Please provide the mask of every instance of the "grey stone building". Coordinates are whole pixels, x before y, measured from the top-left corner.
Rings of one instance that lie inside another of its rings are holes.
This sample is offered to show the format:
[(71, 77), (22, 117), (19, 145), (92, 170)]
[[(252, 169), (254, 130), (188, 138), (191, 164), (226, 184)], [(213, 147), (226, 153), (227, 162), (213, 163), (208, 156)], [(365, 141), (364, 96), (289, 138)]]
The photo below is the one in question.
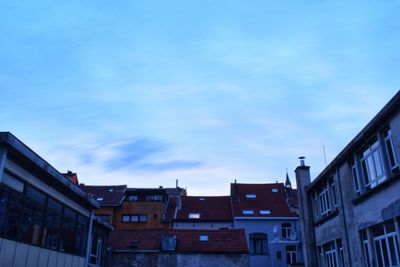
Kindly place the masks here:
[(309, 167), (305, 165), (303, 157), (295, 171), (298, 191), (300, 214), (300, 228), (302, 236), (302, 242), (306, 266), (350, 266), (354, 267), (375, 266), (400, 266), (400, 173), (399, 169), (400, 155), (400, 92), (398, 92), (385, 106), (311, 183)]

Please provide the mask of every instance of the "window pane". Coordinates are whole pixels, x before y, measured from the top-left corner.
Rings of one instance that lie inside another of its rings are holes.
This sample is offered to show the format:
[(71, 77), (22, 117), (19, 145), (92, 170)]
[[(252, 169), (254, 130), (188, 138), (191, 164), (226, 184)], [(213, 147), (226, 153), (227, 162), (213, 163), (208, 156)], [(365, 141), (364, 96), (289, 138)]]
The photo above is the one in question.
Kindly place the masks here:
[(62, 237), (61, 242), (60, 249), (68, 253), (74, 253), (75, 251), (74, 247), (75, 241), (75, 229), (76, 225), (77, 213), (69, 208), (65, 208), (64, 211), (63, 222)]
[(5, 236), (11, 239), (16, 239), (17, 237), (19, 227), (19, 223), (20, 215), (22, 207), (22, 196), (20, 193), (13, 191), (10, 190), (9, 195), (9, 205), (7, 215), (6, 223)]
[(376, 173), (379, 178), (380, 177), (383, 175), (383, 168), (380, 154), (379, 149), (378, 149), (373, 152), (374, 163), (375, 161)]
[(88, 225), (88, 218), (85, 217), (81, 215), (78, 216), (78, 217), (76, 233), (75, 240), (75, 249), (76, 255), (85, 256), (86, 246), (87, 229)]
[(1, 187), (3, 187), (0, 183), (0, 235), (1, 237), (4, 231), (6, 221), (6, 217), (7, 207), (9, 200), (8, 201), (9, 196), (8, 192)]
[(380, 241), (382, 248), (382, 255), (383, 253), (384, 262), (385, 266), (390, 266), (389, 262), (388, 253), (386, 241), (384, 239)]
[(130, 216), (128, 215), (122, 215), (122, 219), (121, 217), (122, 222), (129, 222), (130, 220)]
[(131, 215), (131, 219), (130, 217), (131, 222), (138, 222), (139, 220), (139, 216), (137, 215)]
[(140, 222), (147, 222), (147, 216), (145, 213), (144, 215), (140, 215)]
[(22, 219), (20, 225), (19, 239), (26, 242), (36, 245), (42, 245), (43, 230), (44, 216), (44, 211), (46, 196), (42, 193), (31, 187), (27, 187), (26, 196), (22, 215)]
[(46, 217), (45, 221), (44, 238), (44, 244), (45, 248), (58, 249), (60, 238), (60, 233), (62, 213), (62, 205), (56, 201), (50, 198), (48, 200)]
[(397, 253), (395, 245), (395, 241), (394, 236), (388, 238), (389, 248), (390, 255), (392, 263), (392, 265), (398, 265)]

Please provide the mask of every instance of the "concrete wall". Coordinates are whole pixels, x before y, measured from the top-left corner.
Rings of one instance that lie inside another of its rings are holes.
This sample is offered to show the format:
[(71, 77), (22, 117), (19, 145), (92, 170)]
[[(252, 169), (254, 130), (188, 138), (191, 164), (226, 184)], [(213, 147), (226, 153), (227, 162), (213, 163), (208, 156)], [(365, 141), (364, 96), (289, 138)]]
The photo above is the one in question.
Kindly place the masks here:
[(173, 227), (175, 229), (196, 229), (213, 230), (223, 228), (229, 228), (229, 229), (233, 228), (233, 222), (213, 222), (209, 223), (203, 222), (174, 222)]
[[(235, 219), (234, 224), (235, 228), (245, 228), (246, 237), (250, 251), (249, 240), (249, 235), (252, 233), (263, 233), (267, 234), (268, 238), (268, 247), (266, 255), (249, 255), (250, 266), (253, 267), (263, 266), (276, 267), (287, 267), (286, 258), (286, 245), (299, 245), (298, 241), (293, 242), (293, 241), (282, 240), (281, 235), (281, 227), (282, 223), (292, 223), (292, 231), (296, 232), (298, 238), (297, 226), (296, 219), (277, 219), (279, 220), (267, 219), (268, 220)], [(302, 262), (302, 254), (298, 249), (297, 254), (297, 262)], [(273, 228), (276, 224), (278, 227), (278, 233), (276, 234), (273, 233)], [(279, 250), (281, 253), (281, 259), (277, 259), (277, 253)]]
[(188, 253), (184, 253), (147, 252), (149, 253), (140, 252), (136, 253), (132, 252), (113, 252), (111, 267), (123, 267), (127, 266), (134, 267), (144, 266), (149, 267), (205, 267), (203, 266), (212, 267), (248, 267), (249, 265), (248, 254), (210, 254)]
[(84, 258), (51, 250), (16, 242), (11, 240), (0, 238), (0, 267), (11, 267), (84, 267)]

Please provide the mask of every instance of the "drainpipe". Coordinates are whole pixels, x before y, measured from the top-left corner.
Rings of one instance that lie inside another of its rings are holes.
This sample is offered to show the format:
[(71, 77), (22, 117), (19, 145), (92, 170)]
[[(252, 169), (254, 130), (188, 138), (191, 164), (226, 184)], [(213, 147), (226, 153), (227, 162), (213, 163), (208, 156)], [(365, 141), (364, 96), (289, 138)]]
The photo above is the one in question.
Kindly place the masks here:
[(93, 220), (94, 214), (92, 209), (90, 212), (89, 228), (88, 231), (86, 249), (86, 253), (85, 262), (84, 266), (87, 267), (89, 264), (90, 253), (91, 249), (92, 237), (92, 230)]
[(336, 165), (335, 169), (336, 175), (338, 182), (340, 198), (342, 209), (344, 225), (345, 235), (346, 236), (347, 252), (349, 261), (349, 265), (350, 267), (352, 266), (352, 262), (351, 255), (350, 246), (348, 238), (349, 237), (348, 232), (346, 217), (344, 206), (342, 190), (341, 185), (339, 173), (338, 167)]

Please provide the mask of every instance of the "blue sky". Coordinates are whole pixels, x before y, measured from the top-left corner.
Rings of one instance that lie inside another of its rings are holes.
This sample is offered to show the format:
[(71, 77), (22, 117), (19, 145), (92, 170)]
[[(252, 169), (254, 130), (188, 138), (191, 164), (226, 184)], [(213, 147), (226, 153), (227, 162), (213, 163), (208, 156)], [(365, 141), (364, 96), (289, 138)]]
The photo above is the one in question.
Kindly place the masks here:
[(284, 181), (287, 167), (291, 179), (299, 156), (306, 156), (314, 177), (325, 167), (323, 146), (329, 162), (341, 150), (400, 88), (400, 1), (127, 1), (3, 1), (0, 5), (0, 130), (10, 131), (63, 173), (67, 169), (78, 172), (81, 182), (88, 184), (127, 184), (132, 187), (175, 186), (175, 179), (193, 195), (229, 194), (229, 183), (236, 179), (240, 182), (267, 182)]

